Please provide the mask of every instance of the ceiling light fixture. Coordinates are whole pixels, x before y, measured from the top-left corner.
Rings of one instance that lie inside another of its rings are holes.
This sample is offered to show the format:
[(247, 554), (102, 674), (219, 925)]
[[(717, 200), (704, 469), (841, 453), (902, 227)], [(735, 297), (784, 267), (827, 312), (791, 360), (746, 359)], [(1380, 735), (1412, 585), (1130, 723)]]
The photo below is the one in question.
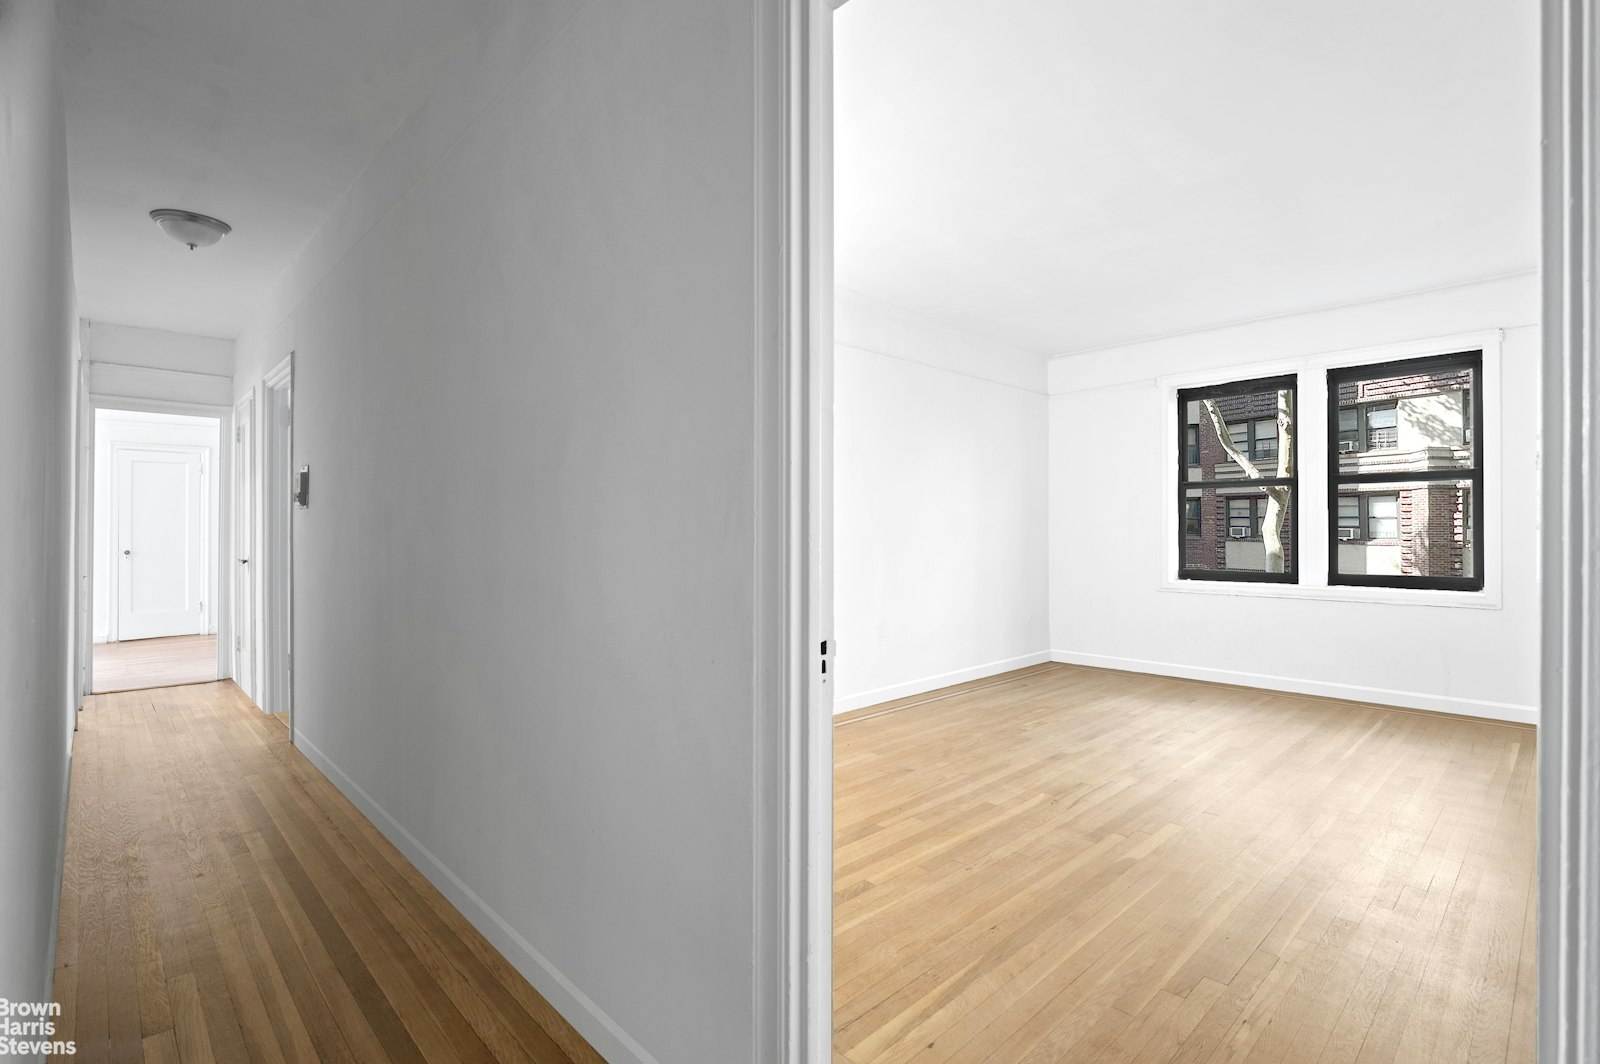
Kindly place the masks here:
[(175, 240), (184, 244), (192, 251), (200, 247), (208, 247), (217, 243), (231, 231), (231, 226), (216, 218), (181, 209), (158, 209), (150, 211), (150, 218)]

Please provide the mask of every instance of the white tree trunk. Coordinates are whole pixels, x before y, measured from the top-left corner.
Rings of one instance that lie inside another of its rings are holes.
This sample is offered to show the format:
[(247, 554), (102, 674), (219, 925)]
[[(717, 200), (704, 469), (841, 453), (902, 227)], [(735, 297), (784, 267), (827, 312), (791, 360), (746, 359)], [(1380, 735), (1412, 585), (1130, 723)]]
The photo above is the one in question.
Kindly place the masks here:
[[(1288, 507), (1289, 489), (1284, 486), (1267, 486), (1267, 503), (1262, 529), (1266, 572), (1281, 573), (1285, 571), (1285, 552), (1283, 540), (1283, 529)], [(1294, 443), (1291, 392), (1281, 389), (1277, 394), (1278, 458), (1277, 478), (1294, 476)], [(1263, 479), (1263, 474), (1259, 467), (1234, 446), (1225, 420), (1222, 416), (1215, 400), (1202, 401), (1217, 437), (1230, 459), (1241, 468), (1247, 479)]]

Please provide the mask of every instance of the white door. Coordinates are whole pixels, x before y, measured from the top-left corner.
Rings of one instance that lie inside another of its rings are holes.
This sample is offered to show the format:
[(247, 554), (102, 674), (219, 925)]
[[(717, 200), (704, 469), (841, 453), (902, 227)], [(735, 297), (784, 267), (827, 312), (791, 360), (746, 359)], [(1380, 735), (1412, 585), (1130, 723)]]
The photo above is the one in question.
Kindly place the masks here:
[(235, 407), (235, 440), (233, 452), (233, 513), (234, 557), (232, 561), (233, 581), (233, 630), (235, 642), (233, 656), (233, 677), (240, 688), (254, 699), (256, 691), (254, 668), (255, 609), (253, 571), (257, 564), (254, 554), (254, 527), (253, 402), (253, 396)]
[(113, 502), (116, 519), (115, 561), (118, 567), (118, 640), (125, 640), (204, 633), (205, 559), (204, 456), (200, 449), (118, 447), (115, 452)]

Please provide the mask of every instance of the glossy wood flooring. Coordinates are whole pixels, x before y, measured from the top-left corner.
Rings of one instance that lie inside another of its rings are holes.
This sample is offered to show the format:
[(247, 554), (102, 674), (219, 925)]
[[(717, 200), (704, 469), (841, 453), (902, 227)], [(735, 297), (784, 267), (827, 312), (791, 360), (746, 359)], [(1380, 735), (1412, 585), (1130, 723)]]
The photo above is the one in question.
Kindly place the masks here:
[(904, 1062), (1223, 1064), (1527, 1063), (1533, 1061), (1534, 963), (1535, 732), (1529, 728), (1070, 666), (1043, 666), (892, 712), (864, 713), (836, 728), (835, 1061), (868, 1064)]
[(515, 1061), (537, 1064), (599, 1064), (600, 1059), (531, 987), (288, 741), (285, 727), (260, 713), (231, 682), (95, 696), (81, 713), (74, 751), (55, 988), (64, 1012), (55, 1037), (77, 1042), (79, 1062), (144, 1061), (154, 1064), (291, 1064), (303, 1061), (355, 1064)]
[(100, 644), (93, 646), (93, 682), (96, 693), (103, 693), (216, 681), (217, 675), (217, 637), (213, 635), (191, 635)]

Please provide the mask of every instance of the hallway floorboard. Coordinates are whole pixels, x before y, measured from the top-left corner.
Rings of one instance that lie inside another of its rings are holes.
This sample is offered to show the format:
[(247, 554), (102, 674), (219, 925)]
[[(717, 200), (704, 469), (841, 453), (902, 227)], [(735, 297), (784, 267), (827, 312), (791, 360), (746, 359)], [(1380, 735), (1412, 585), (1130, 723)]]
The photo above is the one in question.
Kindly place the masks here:
[(56, 1037), (77, 1041), (79, 1060), (241, 1064), (517, 1061), (535, 1064), (600, 1064), (600, 1059), (516, 971), (296, 749), (279, 723), (260, 713), (231, 681), (91, 697), (83, 712), (75, 743), (55, 987), (63, 1012)]

